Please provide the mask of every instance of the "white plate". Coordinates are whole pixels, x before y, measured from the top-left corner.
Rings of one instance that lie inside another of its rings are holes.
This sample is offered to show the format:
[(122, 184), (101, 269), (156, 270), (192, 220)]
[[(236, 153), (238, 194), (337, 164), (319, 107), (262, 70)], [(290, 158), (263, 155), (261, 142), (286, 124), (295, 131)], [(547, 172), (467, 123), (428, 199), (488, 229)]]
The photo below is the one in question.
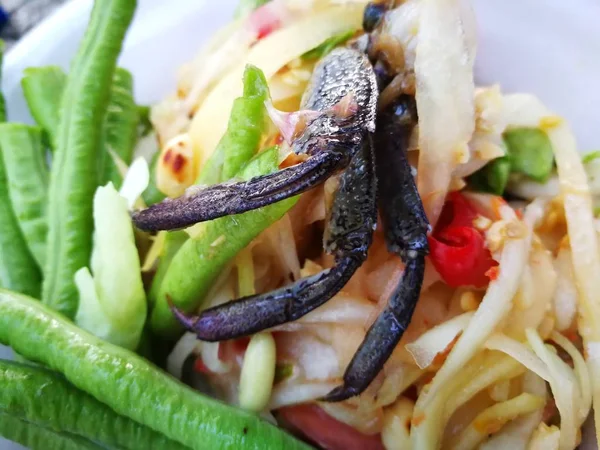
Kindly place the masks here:
[[(595, 0), (473, 0), (478, 20), (479, 42), (476, 74), (478, 84), (500, 83), (505, 92), (521, 91), (535, 93), (551, 108), (570, 121), (583, 153), (600, 147), (600, 115), (598, 111), (600, 103), (600, 27), (600, 4)], [(136, 99), (141, 103), (153, 103), (174, 90), (176, 69), (183, 63), (192, 58), (203, 41), (232, 16), (236, 0), (211, 1), (207, 0), (138, 0), (138, 9), (119, 62), (134, 74)], [(67, 68), (85, 28), (92, 2), (88, 0), (72, 0), (25, 37), (6, 55), (2, 87), (6, 96), (10, 120), (31, 122), (20, 88), (20, 81), (23, 69), (30, 66), (54, 64)], [(0, 439), (0, 450), (21, 448), (6, 443)]]

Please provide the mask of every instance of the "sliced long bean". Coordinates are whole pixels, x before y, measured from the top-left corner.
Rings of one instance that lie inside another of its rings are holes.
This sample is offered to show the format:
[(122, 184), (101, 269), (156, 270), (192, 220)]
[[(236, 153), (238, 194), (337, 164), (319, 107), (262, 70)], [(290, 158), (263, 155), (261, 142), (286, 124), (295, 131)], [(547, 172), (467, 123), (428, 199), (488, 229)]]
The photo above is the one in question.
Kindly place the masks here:
[(263, 133), (265, 129), (265, 110), (264, 103), (269, 95), (267, 82), (261, 70), (248, 64), (244, 73), (244, 89), (243, 96), (236, 99), (233, 104), (227, 129), (214, 152), (207, 161), (198, 178), (197, 183), (208, 185), (227, 180), (235, 176), (245, 163), (253, 157), (257, 150)]
[(71, 67), (70, 75), (62, 97), (59, 123), (56, 140), (57, 144), (51, 175), (49, 191), (49, 221), (47, 255), (42, 300), (71, 319), (77, 310), (77, 291), (73, 279), (76, 271), (89, 263), (92, 246), (92, 202), (98, 178), (96, 169), (101, 145), (101, 133), (117, 58), (127, 29), (132, 18), (136, 2), (132, 0), (96, 0), (85, 36)]
[(47, 136), (47, 140), (52, 150), (55, 150), (56, 136), (59, 120), (59, 110), (62, 96), (67, 80), (67, 76), (63, 70), (57, 66), (45, 66), (28, 68), (24, 70), (24, 75), (21, 81), (21, 86), (31, 114), (39, 126), (43, 129)]
[(111, 447), (115, 446), (128, 449), (183, 450), (188, 448), (126, 417), (118, 415), (111, 409), (88, 394), (74, 387), (60, 374), (44, 368), (7, 361), (0, 360), (0, 411), (17, 417), (32, 424), (84, 437)]
[(113, 153), (127, 165), (131, 163), (137, 138), (137, 129), (139, 121), (138, 109), (133, 97), (133, 79), (130, 73), (122, 68), (117, 68), (114, 75), (106, 117), (104, 121), (104, 131), (103, 136), (104, 150), (101, 154), (101, 176), (100, 185), (104, 185), (109, 182), (113, 183), (117, 189), (121, 187), (122, 177), (113, 157)]
[(46, 208), (47, 204), (48, 170), (45, 158), (45, 148), (42, 141), (42, 130), (28, 125), (13, 123), (0, 124), (0, 154), (3, 159), (9, 184), (9, 194), (17, 221), (30, 251), (41, 269), (45, 261), (47, 227)]
[(78, 436), (60, 432), (30, 423), (8, 414), (0, 412), (0, 435), (8, 439), (18, 443), (32, 450), (105, 450), (105, 447), (99, 445)]
[[(172, 337), (180, 333), (181, 328), (173, 316), (168, 304), (169, 299), (181, 310), (191, 312), (197, 310), (215, 279), (236, 254), (250, 243), (261, 232), (284, 215), (297, 202), (295, 197), (275, 204), (239, 215), (225, 217), (198, 225), (200, 229), (195, 236), (186, 241), (173, 258), (164, 276), (151, 317), (151, 326), (154, 331), (163, 336)], [(277, 161), (278, 155), (277, 147), (265, 151), (249, 162), (246, 168), (239, 173), (241, 179), (247, 179), (272, 172), (278, 169)]]
[(255, 415), (249, 414), (214, 400), (204, 397), (158, 369), (144, 359), (129, 351), (102, 341), (77, 327), (62, 316), (41, 303), (22, 295), (0, 290), (0, 343), (8, 345), (28, 359), (41, 363), (64, 374), (69, 382), (105, 403), (117, 413), (130, 418), (157, 431), (174, 440), (193, 449), (258, 449), (308, 449), (305, 445)]

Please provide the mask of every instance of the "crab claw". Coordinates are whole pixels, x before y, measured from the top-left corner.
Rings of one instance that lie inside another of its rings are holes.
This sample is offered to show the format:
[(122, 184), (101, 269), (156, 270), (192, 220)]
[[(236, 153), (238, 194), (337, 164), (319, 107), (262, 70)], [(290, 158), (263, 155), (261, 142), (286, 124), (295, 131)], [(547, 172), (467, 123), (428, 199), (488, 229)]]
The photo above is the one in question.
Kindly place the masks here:
[(376, 160), (380, 162), (377, 166), (379, 203), (388, 249), (399, 256), (406, 263), (404, 272), (396, 289), (388, 301), (388, 305), (371, 327), (345, 372), (343, 379), (343, 385), (336, 388), (324, 397), (324, 401), (341, 401), (359, 394), (365, 390), (381, 370), (395, 348), (410, 323), (416, 304), (419, 298), (425, 270), (425, 257), (429, 252), (427, 234), (430, 229), (406, 154), (410, 136), (417, 119), (414, 98), (407, 96), (402, 96), (380, 116), (374, 142)]
[(133, 219), (137, 227), (145, 231), (171, 230), (227, 215), (238, 214), (270, 204), (301, 193), (323, 182), (331, 176), (345, 168), (360, 149), (368, 133), (374, 131), (378, 92), (374, 72), (366, 56), (359, 51), (347, 48), (340, 48), (333, 51), (320, 62), (315, 69), (302, 106), (303, 114), (298, 113), (292, 117), (279, 117), (280, 125), (284, 125), (289, 139), (293, 139), (292, 148), (295, 153), (309, 155), (306, 160), (297, 165), (272, 174), (259, 177), (243, 182), (228, 182), (204, 188), (194, 187), (181, 197), (164, 201), (134, 214)]

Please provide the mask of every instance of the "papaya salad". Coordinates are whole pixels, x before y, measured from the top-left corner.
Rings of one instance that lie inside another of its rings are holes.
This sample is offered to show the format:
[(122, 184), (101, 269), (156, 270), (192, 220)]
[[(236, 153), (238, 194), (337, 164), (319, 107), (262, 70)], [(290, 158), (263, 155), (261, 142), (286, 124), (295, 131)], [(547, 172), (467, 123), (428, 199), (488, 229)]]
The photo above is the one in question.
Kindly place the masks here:
[[(132, 74), (115, 65), (135, 4), (122, 0), (96, 0), (88, 31), (68, 74), (57, 67), (27, 68), (21, 85), (36, 126), (0, 123), (0, 289), (0, 343), (11, 346), (23, 362), (0, 361), (0, 434), (32, 448), (140, 448), (330, 449), (574, 449), (581, 443), (583, 422), (592, 414), (600, 431), (600, 218), (600, 152), (580, 150), (566, 120), (530, 93), (504, 93), (499, 85), (480, 86), (474, 75), (477, 40), (474, 12), (463, 0), (241, 0), (233, 21), (217, 32), (192, 61), (179, 68), (175, 92), (150, 107), (135, 105)], [(51, 404), (67, 404), (73, 414), (35, 405), (41, 391)]]

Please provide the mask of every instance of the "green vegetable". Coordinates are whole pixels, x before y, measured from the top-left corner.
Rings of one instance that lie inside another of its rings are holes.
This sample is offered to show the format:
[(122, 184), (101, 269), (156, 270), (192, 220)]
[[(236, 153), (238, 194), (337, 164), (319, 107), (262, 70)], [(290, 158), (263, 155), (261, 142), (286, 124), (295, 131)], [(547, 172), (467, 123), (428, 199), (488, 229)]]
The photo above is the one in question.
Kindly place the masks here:
[(17, 123), (5, 123), (0, 125), (0, 153), (5, 165), (9, 186), (9, 195), (12, 202), (14, 212), (24, 238), (32, 255), (40, 267), (44, 265), (46, 250), (47, 221), (46, 216), (48, 173), (45, 157), (45, 148), (42, 142), (42, 133), (39, 128)]
[[(171, 262), (162, 282), (154, 309), (151, 316), (151, 326), (154, 331), (164, 336), (174, 337), (182, 330), (171, 313), (167, 300), (167, 295), (177, 307), (187, 312), (196, 311), (213, 282), (227, 264), (261, 232), (284, 215), (297, 202), (297, 196), (266, 207), (235, 216), (228, 216), (196, 225), (194, 229), (194, 236), (184, 243)], [(278, 149), (274, 147), (261, 153), (249, 162), (239, 175), (240, 179), (248, 179), (278, 170)]]
[(501, 195), (503, 194), (507, 184), (510, 172), (510, 162), (508, 157), (504, 156), (493, 160), (481, 169), (469, 177), (468, 181), (470, 186), (476, 190), (479, 191), (491, 193), (497, 195)]
[(271, 0), (240, 0), (236, 9), (234, 16), (236, 19), (245, 17), (253, 11), (259, 7), (269, 2)]
[(94, 276), (93, 280), (88, 270), (84, 269), (77, 272), (75, 280), (80, 294), (80, 302), (75, 321), (80, 326), (108, 342), (133, 350), (138, 346), (146, 318), (147, 312), (146, 298), (141, 276), (140, 263), (131, 220), (126, 201), (110, 184), (97, 189), (94, 200), (94, 215), (95, 235), (91, 266)]
[[(9, 192), (9, 184), (4, 163), (4, 158), (0, 156), (0, 287), (35, 296), (39, 294), (41, 283), (41, 274), (29, 250), (14, 213)], [(5, 118), (4, 98), (0, 93), (0, 122), (4, 122)], [(0, 69), (4, 44), (0, 40)]]
[(154, 304), (159, 295), (160, 287), (168, 269), (170, 263), (181, 247), (188, 240), (188, 235), (183, 231), (172, 231), (170, 232), (165, 232), (166, 234), (163, 252), (160, 258), (160, 263), (156, 272), (153, 278), (149, 297), (152, 304)]
[[(0, 122), (5, 122), (6, 120), (6, 108), (4, 96), (0, 94)], [(5, 44), (3, 40), (0, 40), (0, 68), (2, 68), (5, 48)], [(1, 70), (0, 72), (0, 83), (1, 81)]]
[(9, 414), (0, 413), (0, 435), (8, 439), (18, 443), (32, 450), (103, 450), (104, 447), (77, 436), (38, 426), (27, 422)]
[(77, 292), (74, 282), (74, 273), (89, 263), (92, 246), (92, 204), (97, 181), (96, 171), (101, 145), (101, 125), (105, 118), (114, 71), (125, 33), (135, 11), (135, 0), (96, 0), (86, 33), (71, 67), (71, 71), (62, 97), (60, 117), (56, 140), (57, 146), (51, 174), (49, 192), (49, 228), (42, 301), (72, 319), (77, 309)]
[(320, 59), (332, 51), (336, 47), (344, 43), (348, 40), (353, 37), (356, 31), (355, 29), (351, 29), (346, 31), (330, 37), (318, 46), (311, 50), (303, 54), (301, 57), (304, 60), (309, 60)]
[(600, 158), (600, 150), (596, 151), (595, 151), (588, 153), (582, 157), (582, 161), (585, 165), (586, 164)]
[(233, 178), (247, 161), (255, 154), (259, 146), (266, 125), (264, 103), (269, 97), (268, 86), (262, 70), (248, 64), (244, 73), (244, 90), (243, 97), (238, 98), (234, 101), (227, 129), (213, 153), (204, 166), (196, 184), (210, 185)]
[(57, 66), (47, 66), (43, 67), (34, 67), (25, 69), (21, 84), (25, 98), (32, 116), (45, 133), (47, 137), (47, 141), (51, 149), (55, 150), (57, 132), (59, 120), (59, 112), (60, 104), (64, 88), (67, 82), (67, 76), (63, 70)]
[(294, 365), (290, 363), (277, 363), (275, 368), (274, 385), (292, 376), (294, 372)]
[(139, 121), (138, 109), (133, 97), (133, 78), (127, 70), (118, 67), (114, 74), (108, 106), (103, 128), (103, 137), (104, 151), (100, 153), (101, 167), (100, 186), (112, 182), (118, 190), (121, 186), (123, 179), (114, 159), (115, 155), (127, 165), (131, 164), (134, 150), (137, 140), (137, 129)]
[(149, 169), (150, 173), (150, 180), (147, 189), (143, 192), (142, 197), (146, 205), (149, 206), (158, 203), (166, 198), (166, 195), (159, 190), (156, 185), (156, 168), (160, 158), (160, 152), (156, 152), (153, 156)]
[(153, 131), (153, 127), (150, 119), (151, 107), (143, 105), (137, 105), (138, 117), (138, 138), (145, 137)]
[(0, 360), (0, 413), (9, 414), (34, 425), (84, 437), (107, 446), (122, 448), (159, 449), (185, 449), (186, 447), (169, 439), (154, 431), (114, 412), (109, 407), (71, 385), (62, 375), (44, 368), (12, 362)]
[(0, 343), (8, 345), (28, 359), (41, 363), (62, 373), (75, 386), (89, 393), (119, 414), (127, 417), (193, 449), (290, 449), (308, 449), (306, 445), (295, 440), (284, 432), (257, 417), (203, 396), (162, 372), (140, 357), (129, 351), (105, 342), (82, 330), (43, 304), (27, 297), (6, 291), (0, 291)]
[(553, 150), (552, 145), (546, 133), (542, 130), (538, 128), (514, 128), (504, 132), (503, 138), (506, 145), (511, 167), (511, 172), (523, 173), (535, 181), (542, 183), (546, 181), (552, 172), (554, 161)]

